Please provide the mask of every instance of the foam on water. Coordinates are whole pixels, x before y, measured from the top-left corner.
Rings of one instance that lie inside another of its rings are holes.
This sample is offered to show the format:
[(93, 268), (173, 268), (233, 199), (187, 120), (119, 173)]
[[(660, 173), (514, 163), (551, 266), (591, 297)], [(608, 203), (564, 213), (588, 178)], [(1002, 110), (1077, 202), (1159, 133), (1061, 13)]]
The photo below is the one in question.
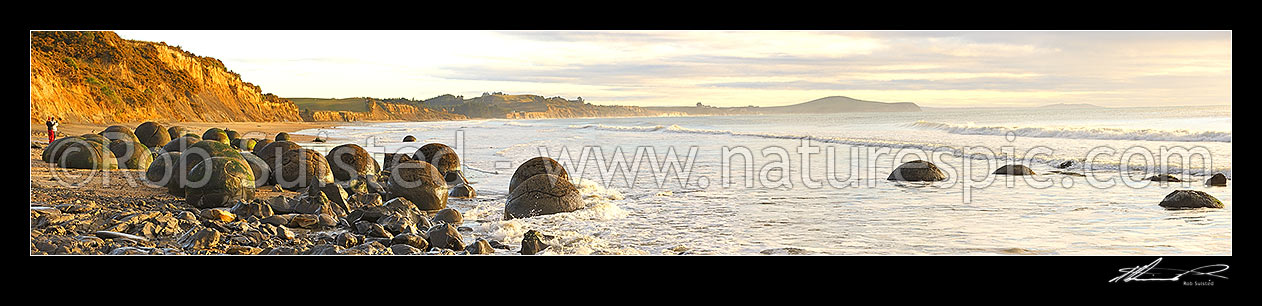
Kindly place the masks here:
[(1010, 126), (977, 126), (970, 124), (961, 125), (935, 122), (917, 121), (910, 126), (920, 128), (940, 130), (955, 134), (970, 135), (995, 135), (1002, 136), (1012, 133), (1016, 136), (1029, 137), (1079, 139), (1134, 140), (1191, 142), (1232, 142), (1232, 133), (1217, 131), (1204, 131), (1140, 129), (1106, 128), (1072, 127), (1032, 127)]

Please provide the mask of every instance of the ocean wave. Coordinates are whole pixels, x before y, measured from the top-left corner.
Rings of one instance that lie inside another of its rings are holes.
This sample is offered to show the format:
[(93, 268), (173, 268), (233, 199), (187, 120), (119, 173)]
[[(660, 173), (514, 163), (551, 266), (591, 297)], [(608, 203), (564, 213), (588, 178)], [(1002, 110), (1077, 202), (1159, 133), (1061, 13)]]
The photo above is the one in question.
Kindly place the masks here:
[(1208, 131), (1200, 132), (1184, 130), (1125, 129), (1119, 128), (1083, 128), (1069, 127), (1065, 128), (1045, 127), (1015, 127), (963, 125), (922, 121), (917, 121), (911, 125), (912, 127), (945, 131), (952, 134), (971, 135), (991, 135), (1002, 136), (1012, 133), (1016, 136), (1027, 137), (1081, 139), (1124, 140), (1195, 142), (1232, 142), (1232, 132)]
[[(1026, 158), (1022, 156), (1013, 156), (1000, 152), (992, 157), (975, 154), (967, 154), (957, 146), (937, 143), (911, 142), (876, 139), (832, 137), (821, 137), (805, 135), (743, 132), (724, 130), (687, 128), (677, 125), (664, 126), (660, 125), (652, 126), (613, 126), (597, 124), (573, 125), (569, 128), (582, 129), (594, 129), (629, 132), (649, 132), (724, 135), (743, 137), (752, 137), (772, 139), (804, 139), (826, 143), (871, 147), (883, 147), (895, 149), (907, 149), (920, 150), (928, 153), (943, 152), (958, 158), (968, 158), (976, 160), (984, 160), (992, 158), (1002, 161), (1017, 162), (1025, 162)], [(1028, 162), (1039, 163), (1054, 167), (1066, 161), (1073, 160), (1077, 164), (1070, 169), (1093, 171), (1116, 171), (1125, 167), (1119, 162), (1098, 161), (1091, 163), (1090, 167), (1084, 168), (1081, 159), (1073, 159), (1050, 157), (1036, 155), (1029, 158)], [(1231, 177), (1231, 168), (1217, 168), (1207, 171), (1202, 168), (1186, 168), (1186, 173), (1193, 175), (1207, 176), (1217, 172), (1222, 172)], [(1184, 167), (1180, 166), (1168, 165), (1166, 169), (1169, 173), (1181, 173), (1185, 171)], [(1129, 169), (1136, 169), (1134, 165), (1130, 165)]]

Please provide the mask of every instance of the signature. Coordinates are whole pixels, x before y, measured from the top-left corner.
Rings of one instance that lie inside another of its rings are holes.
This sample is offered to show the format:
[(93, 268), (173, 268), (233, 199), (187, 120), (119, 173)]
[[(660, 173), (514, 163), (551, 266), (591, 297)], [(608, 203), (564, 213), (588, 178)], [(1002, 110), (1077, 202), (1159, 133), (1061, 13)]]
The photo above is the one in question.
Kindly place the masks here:
[(1157, 266), (1163, 259), (1159, 258), (1151, 263), (1146, 265), (1119, 269), (1123, 274), (1112, 279), (1108, 282), (1154, 281), (1179, 281), (1181, 277), (1189, 275), (1200, 276), (1215, 277), (1223, 279), (1227, 279), (1227, 277), (1215, 274), (1228, 270), (1230, 266), (1223, 264), (1216, 264), (1203, 266), (1189, 270), (1174, 269), (1168, 268), (1158, 268)]

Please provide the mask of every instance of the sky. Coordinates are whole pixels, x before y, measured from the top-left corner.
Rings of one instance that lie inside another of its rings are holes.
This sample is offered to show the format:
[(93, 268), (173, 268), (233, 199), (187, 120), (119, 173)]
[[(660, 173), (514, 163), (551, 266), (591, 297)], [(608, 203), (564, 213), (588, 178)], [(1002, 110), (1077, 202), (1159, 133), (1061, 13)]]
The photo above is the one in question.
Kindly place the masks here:
[(474, 97), (486, 92), (581, 98), (596, 105), (689, 106), (699, 102), (716, 106), (768, 106), (794, 104), (828, 96), (845, 96), (868, 101), (913, 102), (926, 107), (1012, 107), (1067, 103), (1085, 103), (1114, 107), (1190, 105), (1231, 105), (1232, 41), (1229, 31), (608, 31), (116, 31), (125, 39), (166, 42), (198, 55), (218, 58), (245, 80), (283, 97), (399, 97), (424, 99), (446, 94)]

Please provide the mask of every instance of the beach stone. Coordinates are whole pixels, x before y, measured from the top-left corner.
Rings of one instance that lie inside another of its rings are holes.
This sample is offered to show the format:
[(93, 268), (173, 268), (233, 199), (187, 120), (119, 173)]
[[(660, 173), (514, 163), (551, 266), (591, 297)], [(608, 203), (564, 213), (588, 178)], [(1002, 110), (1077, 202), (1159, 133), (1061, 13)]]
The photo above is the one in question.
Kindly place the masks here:
[(273, 216), (274, 213), (270, 205), (259, 203), (259, 199), (254, 201), (246, 202), (239, 202), (231, 208), (230, 212), (239, 216), (244, 217), (253, 216), (260, 219), (264, 219)]
[(167, 128), (167, 131), (170, 139), (175, 139), (184, 136), (188, 134), (194, 134), (187, 127), (179, 126), (172, 126)]
[(254, 180), (253, 175), (249, 167), (239, 160), (225, 157), (212, 157), (201, 162), (188, 173), (188, 180), (185, 191), (186, 201), (191, 205), (198, 208), (223, 207), (228, 206), (239, 201), (248, 201), (254, 198)]
[(122, 140), (140, 143), (139, 139), (133, 131), (128, 127), (120, 125), (111, 125), (98, 134), (103, 136), (110, 141), (117, 140)]
[(560, 163), (549, 157), (535, 157), (521, 164), (515, 171), (513, 175), (510, 179), (508, 190), (510, 194), (523, 182), (536, 175), (543, 174), (547, 174), (556, 176), (568, 182), (570, 178), (567, 171)]
[(291, 139), (290, 135), (288, 133), (284, 132), (279, 132), (274, 138), (275, 141), (290, 141)]
[(457, 226), (461, 225), (463, 220), (460, 212), (454, 209), (449, 208), (445, 208), (437, 212), (431, 220), (432, 222), (437, 223), (441, 222)]
[(418, 249), (425, 250), (429, 249), (429, 243), (425, 238), (420, 235), (411, 233), (402, 233), (404, 234), (395, 235), (391, 240), (391, 244), (401, 244), (408, 245), (414, 247)]
[(298, 190), (313, 185), (318, 185), (322, 183), (333, 183), (334, 180), (325, 157), (315, 150), (307, 149), (298, 149), (285, 152), (282, 157), (280, 167), (272, 168), (276, 175), (276, 182), (278, 186), (288, 190)]
[(939, 181), (946, 180), (947, 176), (937, 166), (930, 162), (922, 160), (915, 160), (903, 164), (897, 167), (890, 175), (887, 180), (911, 181)]
[(64, 144), (65, 148), (63, 151), (55, 153), (61, 155), (55, 157), (59, 166), (64, 168), (85, 169), (99, 169), (103, 170), (118, 169), (118, 161), (111, 151), (106, 147), (105, 143), (92, 140), (88, 137), (84, 137), (76, 140), (69, 140)]
[(246, 160), (255, 178), (255, 188), (262, 187), (268, 183), (271, 176), (271, 167), (261, 158), (250, 152), (241, 152), (242, 157)]
[(1029, 168), (1023, 165), (1005, 165), (995, 170), (992, 174), (1017, 175), (1035, 175), (1035, 173)]
[(259, 222), (264, 224), (277, 225), (277, 226), (286, 225), (290, 222), (290, 219), (295, 215), (287, 214), (275, 214), (266, 218), (262, 218)]
[(548, 248), (547, 244), (543, 243), (543, 235), (535, 230), (529, 230), (524, 235), (521, 245), (520, 253), (524, 255), (534, 255)]
[(294, 207), (294, 213), (311, 214), (332, 213), (331, 201), (317, 190), (316, 192), (305, 194), (297, 199), (297, 203)]
[(238, 138), (231, 141), (233, 147), (239, 150), (252, 152), (257, 143), (254, 139)]
[(1208, 208), (1224, 208), (1225, 206), (1222, 202), (1205, 192), (1193, 190), (1176, 190), (1165, 197), (1158, 205), (1164, 208), (1173, 209)]
[(185, 249), (208, 249), (217, 247), (221, 236), (220, 232), (212, 228), (207, 228), (198, 226), (186, 231), (176, 242), (179, 246)]
[(150, 183), (158, 186), (167, 187), (177, 183), (175, 172), (177, 168), (177, 163), (180, 159), (182, 152), (164, 152), (151, 162), (146, 171), (146, 180)]
[(293, 216), (289, 218), (289, 223), (284, 226), (290, 227), (305, 228), (313, 228), (320, 224), (320, 215), (316, 214), (293, 214)]
[(548, 174), (540, 174), (532, 177), (519, 184), (509, 195), (504, 210), (504, 216), (505, 220), (574, 211), (583, 208), (584, 204), (577, 187), (568, 181), (557, 176)]
[(222, 143), (226, 145), (230, 143), (227, 133), (223, 130), (219, 128), (210, 128), (205, 131), (201, 136), (202, 141), (214, 141)]
[(1155, 175), (1144, 179), (1144, 180), (1162, 182), (1181, 182), (1183, 181), (1171, 175), (1165, 174), (1161, 174), (1159, 175)]
[(376, 175), (380, 170), (371, 155), (364, 149), (358, 145), (354, 144), (344, 144), (333, 148), (329, 152), (326, 158), (335, 179), (340, 182), (349, 180), (368, 175)]
[(397, 164), (389, 177), (388, 186), (389, 192), (393, 195), (405, 198), (421, 210), (429, 211), (442, 209), (446, 207), (447, 197), (447, 187), (439, 170), (428, 163), (417, 160), (411, 160)]
[(195, 137), (189, 136), (184, 136), (173, 139), (162, 146), (162, 151), (171, 152), (181, 152), (186, 150), (193, 145), (201, 141), (200, 139)]
[(159, 147), (169, 142), (172, 138), (168, 132), (166, 127), (158, 123), (150, 121), (143, 123), (136, 128), (134, 132), (139, 141), (147, 147)]
[(343, 232), (336, 237), (334, 243), (339, 246), (346, 247), (352, 247), (361, 243), (364, 241), (364, 237), (348, 232)]
[(412, 135), (408, 135), (403, 138), (402, 142), (415, 142), (418, 140)]
[(255, 247), (238, 245), (232, 245), (227, 248), (226, 253), (234, 255), (256, 255), (262, 253), (263, 249)]
[(404, 244), (395, 244), (390, 246), (390, 249), (393, 255), (414, 255), (423, 254), (424, 252), (417, 248)]
[(449, 198), (456, 198), (465, 199), (476, 198), (477, 196), (476, 190), (473, 187), (466, 184), (460, 184), (453, 187), (449, 190), (448, 194)]
[(136, 169), (145, 170), (153, 161), (153, 156), (146, 146), (141, 143), (121, 140), (112, 140), (109, 145), (109, 149), (116, 158), (119, 169)]
[(446, 145), (438, 143), (429, 143), (420, 148), (414, 153), (413, 158), (429, 163), (438, 169), (439, 173), (446, 173), (450, 171), (457, 170), (461, 167), (459, 156), (455, 150)]
[(262, 156), (261, 152), (263, 148), (270, 144), (274, 142), (273, 140), (269, 139), (255, 139), (255, 143), (252, 148), (251, 152), (258, 156)]
[(1205, 182), (1205, 185), (1210, 186), (1227, 186), (1227, 177), (1222, 173), (1216, 173)]
[(454, 225), (447, 224), (438, 224), (429, 229), (426, 234), (429, 244), (434, 247), (455, 250), (464, 250), (465, 246), (461, 236)]
[(1056, 164), (1056, 168), (1063, 169), (1069, 168), (1077, 164), (1074, 160), (1066, 160), (1057, 165)]
[(488, 241), (482, 238), (478, 238), (477, 240), (466, 247), (465, 250), (469, 254), (475, 255), (484, 254), (489, 254), (494, 253), (494, 250), (488, 242)]
[(236, 220), (237, 216), (229, 211), (228, 209), (222, 208), (215, 208), (211, 209), (205, 209), (200, 211), (199, 216), (208, 220), (214, 220), (222, 222), (231, 222)]

